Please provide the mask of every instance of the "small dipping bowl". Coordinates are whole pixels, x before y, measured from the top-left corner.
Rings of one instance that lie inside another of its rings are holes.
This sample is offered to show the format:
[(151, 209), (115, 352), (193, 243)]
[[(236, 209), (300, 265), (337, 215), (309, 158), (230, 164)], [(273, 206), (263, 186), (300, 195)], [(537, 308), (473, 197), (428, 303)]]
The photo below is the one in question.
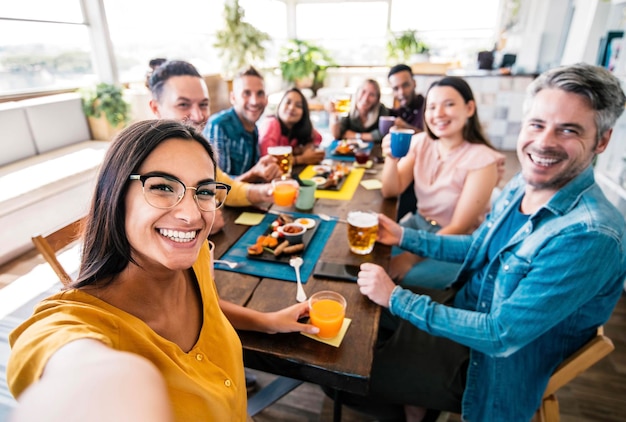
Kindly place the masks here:
[(289, 223), (278, 227), (277, 230), (291, 245), (298, 244), (303, 242), (303, 236), (307, 229), (303, 224), (295, 223)]

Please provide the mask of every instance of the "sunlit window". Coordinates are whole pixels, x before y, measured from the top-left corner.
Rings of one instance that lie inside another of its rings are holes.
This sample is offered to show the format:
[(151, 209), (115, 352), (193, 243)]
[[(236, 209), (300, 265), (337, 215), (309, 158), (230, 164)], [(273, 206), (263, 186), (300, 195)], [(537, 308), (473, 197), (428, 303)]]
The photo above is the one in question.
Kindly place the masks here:
[(337, 63), (344, 65), (361, 65), (365, 64), (384, 65), (385, 61), (385, 43), (388, 8), (388, 4), (385, 0), (378, 2), (314, 3), (298, 4), (296, 9), (297, 37), (303, 39), (315, 41), (326, 48)]
[(497, 37), (498, 14), (501, 0), (436, 0), (393, 0), (393, 5), (390, 20), (391, 31), (417, 30), (419, 35), (429, 46), (433, 55), (450, 59), (457, 59), (461, 56), (467, 54), (475, 55), (476, 51), (491, 50)]
[[(96, 72), (108, 63), (95, 64), (94, 57), (104, 57), (95, 50), (103, 48), (92, 40), (93, 32), (98, 30), (100, 22), (89, 22), (83, 15), (82, 5), (97, 9), (101, 2), (104, 6), (117, 74), (121, 82), (142, 82), (150, 59), (158, 57), (189, 60), (204, 74), (219, 73), (223, 70), (221, 53), (214, 48), (215, 34), (222, 26), (224, 0), (108, 0), (15, 0), (0, 2), (0, 95), (25, 92), (80, 87), (97, 81)], [(266, 58), (261, 68), (277, 67), (280, 49), (291, 36), (310, 41), (325, 47), (338, 65), (386, 66), (386, 47), (389, 31), (416, 30), (431, 48), (431, 58), (443, 60), (474, 56), (477, 51), (491, 48), (495, 40), (500, 0), (377, 0), (335, 1), (239, 0), (247, 21), (271, 36), (271, 41), (266, 42)]]
[(46, 0), (24, 0), (17, 2), (0, 2), (0, 95), (8, 95), (46, 90), (66, 89), (89, 84), (96, 80), (92, 62), (92, 50), (87, 26), (83, 24), (83, 18), (79, 0), (61, 0), (53, 2)]

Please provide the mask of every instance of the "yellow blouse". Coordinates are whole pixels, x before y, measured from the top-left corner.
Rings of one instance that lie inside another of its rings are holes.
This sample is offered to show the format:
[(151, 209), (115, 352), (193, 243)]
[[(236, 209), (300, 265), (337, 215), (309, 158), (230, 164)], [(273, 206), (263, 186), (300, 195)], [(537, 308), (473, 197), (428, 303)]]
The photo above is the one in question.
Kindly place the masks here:
[(115, 349), (135, 353), (148, 359), (160, 370), (166, 381), (174, 412), (177, 421), (246, 421), (246, 392), (241, 343), (235, 331), (219, 307), (217, 290), (210, 274), (209, 248), (206, 241), (193, 268), (199, 284), (204, 308), (203, 323), (198, 341), (189, 352), (184, 352), (174, 343), (159, 336), (143, 321), (80, 290), (72, 290), (56, 294), (39, 303), (32, 316), (13, 331), (9, 337), (12, 350), (7, 369), (7, 382), (12, 393), (16, 398), (31, 384), (39, 379), (49, 358), (62, 346), (75, 339), (84, 338), (96, 339)]

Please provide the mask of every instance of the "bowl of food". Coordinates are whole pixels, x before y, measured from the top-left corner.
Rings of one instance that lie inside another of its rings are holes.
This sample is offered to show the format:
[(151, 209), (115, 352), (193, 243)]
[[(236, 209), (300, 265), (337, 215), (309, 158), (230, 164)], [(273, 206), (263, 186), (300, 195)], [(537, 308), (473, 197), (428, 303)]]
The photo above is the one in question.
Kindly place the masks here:
[(295, 222), (293, 223), (289, 223), (278, 227), (277, 230), (282, 237), (288, 241), (290, 245), (298, 244), (303, 242), (303, 236), (307, 229), (304, 225)]

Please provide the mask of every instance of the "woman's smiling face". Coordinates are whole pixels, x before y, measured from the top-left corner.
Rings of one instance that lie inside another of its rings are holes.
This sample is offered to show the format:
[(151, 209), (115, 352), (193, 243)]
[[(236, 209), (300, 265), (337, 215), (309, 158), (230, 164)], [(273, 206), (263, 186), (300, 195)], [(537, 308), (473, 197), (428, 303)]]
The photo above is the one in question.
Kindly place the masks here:
[(432, 132), (439, 138), (449, 138), (461, 136), (468, 119), (475, 113), (475, 106), (473, 101), (466, 102), (460, 93), (455, 89), (449, 86), (436, 86), (429, 90), (426, 101), (425, 116), (425, 120)]
[[(182, 200), (173, 209), (159, 209), (148, 204), (143, 195), (141, 181), (129, 181), (130, 185), (125, 198), (126, 215), (125, 226), (133, 257), (138, 264), (147, 270), (156, 266), (174, 270), (190, 268), (196, 260), (201, 246), (207, 238), (216, 212), (201, 212), (194, 198), (194, 189), (187, 190)], [(215, 174), (213, 164), (207, 152), (201, 144), (195, 141), (173, 138), (163, 142), (152, 151), (138, 169), (137, 173), (143, 175), (154, 172), (164, 173), (176, 177), (187, 186), (194, 187), (203, 181), (213, 180)]]
[(289, 129), (301, 120), (303, 113), (303, 101), (301, 97), (297, 92), (291, 91), (286, 94), (279, 106), (278, 115), (280, 119)]

